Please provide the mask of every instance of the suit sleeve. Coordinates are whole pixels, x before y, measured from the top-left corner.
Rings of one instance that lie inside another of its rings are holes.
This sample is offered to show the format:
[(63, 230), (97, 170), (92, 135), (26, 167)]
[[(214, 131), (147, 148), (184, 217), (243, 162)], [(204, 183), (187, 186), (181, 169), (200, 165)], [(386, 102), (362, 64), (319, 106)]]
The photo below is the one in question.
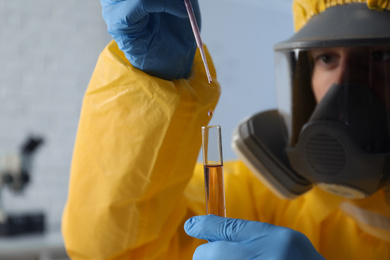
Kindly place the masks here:
[[(192, 175), (201, 144), (201, 126), (209, 123), (208, 109), (215, 109), (220, 93), (219, 83), (208, 83), (199, 53), (196, 54), (190, 78), (171, 81), (163, 80), (146, 74), (130, 65), (115, 43), (111, 42), (104, 50), (100, 56), (84, 97), (74, 149), (71, 170), (68, 200), (64, 211), (62, 228), (67, 252), (72, 259), (174, 259), (179, 256), (177, 243), (181, 242), (177, 236), (182, 233), (182, 224), (188, 210), (188, 200), (182, 195)], [(210, 56), (208, 57), (214, 82), (216, 75)]]

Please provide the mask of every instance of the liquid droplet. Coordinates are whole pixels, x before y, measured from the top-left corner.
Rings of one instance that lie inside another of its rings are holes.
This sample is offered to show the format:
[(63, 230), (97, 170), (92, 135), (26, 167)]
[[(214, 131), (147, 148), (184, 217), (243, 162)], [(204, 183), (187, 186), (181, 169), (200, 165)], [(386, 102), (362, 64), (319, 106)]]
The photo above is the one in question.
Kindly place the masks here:
[(208, 116), (212, 116), (213, 114), (213, 110), (211, 109), (209, 110), (208, 111)]

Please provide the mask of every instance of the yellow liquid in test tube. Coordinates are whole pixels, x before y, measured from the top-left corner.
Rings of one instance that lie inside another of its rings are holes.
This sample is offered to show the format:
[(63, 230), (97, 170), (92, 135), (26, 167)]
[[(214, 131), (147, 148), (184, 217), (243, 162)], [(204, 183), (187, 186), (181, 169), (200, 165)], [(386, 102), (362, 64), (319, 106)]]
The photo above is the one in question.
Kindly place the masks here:
[(206, 201), (206, 208), (207, 214), (212, 214), (224, 217), (226, 217), (226, 211), (224, 190), (223, 169), (223, 165), (205, 165), (204, 168), (205, 185)]

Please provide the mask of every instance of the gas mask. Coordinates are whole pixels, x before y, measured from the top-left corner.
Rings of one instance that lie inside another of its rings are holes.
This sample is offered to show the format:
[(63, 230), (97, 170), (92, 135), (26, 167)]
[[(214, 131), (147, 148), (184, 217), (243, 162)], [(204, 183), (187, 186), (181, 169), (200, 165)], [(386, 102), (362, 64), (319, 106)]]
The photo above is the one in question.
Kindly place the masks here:
[(349, 4), (342, 6), (333, 7), (314, 17), (297, 33), (286, 41), (275, 45), (276, 85), (278, 101), (278, 109), (258, 113), (244, 120), (237, 128), (233, 136), (233, 148), (238, 155), (257, 176), (276, 194), (284, 198), (293, 198), (307, 192), (315, 185), (329, 192), (349, 198), (366, 198), (390, 183), (390, 25), (390, 12), (386, 11), (381, 12), (369, 10), (365, 4)]

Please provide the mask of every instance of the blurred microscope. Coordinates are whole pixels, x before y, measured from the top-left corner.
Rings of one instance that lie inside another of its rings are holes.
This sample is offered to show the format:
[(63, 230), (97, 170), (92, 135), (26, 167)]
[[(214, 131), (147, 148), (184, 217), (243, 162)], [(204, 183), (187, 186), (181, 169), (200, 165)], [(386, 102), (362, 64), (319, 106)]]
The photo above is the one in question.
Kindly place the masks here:
[(45, 229), (45, 217), (43, 212), (27, 212), (11, 213), (6, 210), (3, 205), (3, 190), (7, 187), (16, 195), (21, 195), (29, 182), (30, 182), (32, 169), (33, 157), (37, 150), (43, 143), (43, 138), (33, 136), (29, 136), (22, 144), (18, 153), (11, 155), (6, 155), (1, 158), (0, 165), (0, 237), (4, 237), (35, 233), (43, 233)]

